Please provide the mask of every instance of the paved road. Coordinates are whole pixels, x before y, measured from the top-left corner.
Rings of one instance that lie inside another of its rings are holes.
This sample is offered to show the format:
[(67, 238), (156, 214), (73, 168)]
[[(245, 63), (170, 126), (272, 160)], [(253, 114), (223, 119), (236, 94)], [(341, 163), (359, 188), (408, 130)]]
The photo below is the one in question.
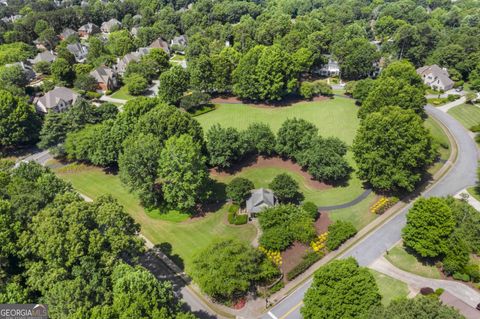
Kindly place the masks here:
[[(476, 181), (476, 173), (478, 156), (477, 151), (477, 147), (465, 128), (449, 115), (436, 108), (430, 106), (426, 106), (427, 113), (442, 122), (451, 132), (458, 146), (458, 158), (454, 165), (444, 178), (423, 194), (423, 197), (454, 195), (466, 187), (474, 185)], [(409, 205), (396, 216), (388, 221), (342, 255), (340, 258), (345, 258), (352, 256), (356, 258), (360, 265), (365, 266), (370, 264), (380, 257), (388, 249), (395, 245), (401, 239), (401, 230), (405, 224), (405, 217), (411, 205)], [(300, 312), (303, 296), (311, 283), (311, 278), (290, 295), (271, 309), (269, 313), (265, 314), (262, 318), (269, 319), (297, 319), (301, 318)]]

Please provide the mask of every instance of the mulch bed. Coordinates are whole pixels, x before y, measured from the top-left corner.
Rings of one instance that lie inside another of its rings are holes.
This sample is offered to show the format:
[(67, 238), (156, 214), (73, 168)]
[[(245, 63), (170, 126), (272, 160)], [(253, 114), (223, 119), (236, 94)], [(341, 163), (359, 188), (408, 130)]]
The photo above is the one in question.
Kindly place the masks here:
[(229, 177), (241, 172), (245, 169), (250, 168), (275, 167), (287, 169), (296, 173), (300, 174), (306, 180), (309, 187), (315, 189), (320, 190), (332, 188), (332, 186), (316, 180), (307, 172), (303, 170), (301, 166), (289, 159), (283, 159), (279, 157), (273, 157), (255, 156), (253, 157), (234, 165), (233, 167), (227, 170), (210, 169), (210, 173), (212, 176), (225, 177)]
[(309, 100), (293, 97), (286, 98), (283, 100), (269, 103), (252, 101), (244, 101), (234, 96), (221, 96), (210, 99), (211, 104), (249, 104), (256, 107), (267, 108), (272, 108), (284, 106), (290, 106), (296, 103), (312, 101), (319, 101), (328, 100), (330, 97), (322, 96), (317, 96)]
[[(297, 241), (295, 241), (292, 246), (291, 246), (281, 253), (282, 259), (282, 264), (280, 268), (283, 274), (287, 274), (290, 271), (297, 265), (299, 264), (302, 259), (310, 250), (310, 246)], [(285, 275), (283, 280), (287, 281)]]
[[(311, 250), (310, 246), (296, 241), (287, 249), (281, 253), (282, 259), (282, 264), (280, 268), (283, 274), (286, 274), (299, 264), (303, 257)], [(328, 226), (332, 223), (329, 217), (328, 212), (321, 212), (320, 217), (316, 220), (314, 225), (316, 230), (317, 234), (320, 234), (328, 231)], [(285, 276), (284, 279), (286, 283), (286, 276)]]
[(328, 231), (328, 227), (332, 222), (329, 217), (329, 213), (325, 211), (326, 212), (321, 212), (319, 217), (315, 222), (314, 226), (316, 230), (317, 234), (321, 234)]

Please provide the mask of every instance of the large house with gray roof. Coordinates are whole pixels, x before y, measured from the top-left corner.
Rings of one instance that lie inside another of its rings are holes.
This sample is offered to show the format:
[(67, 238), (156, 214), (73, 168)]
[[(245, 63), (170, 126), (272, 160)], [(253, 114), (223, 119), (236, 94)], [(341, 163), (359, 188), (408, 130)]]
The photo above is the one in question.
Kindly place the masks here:
[(121, 28), (122, 25), (121, 22), (114, 18), (113, 18), (108, 21), (102, 23), (100, 29), (103, 33), (109, 33), (116, 29)]
[(44, 95), (34, 101), (36, 108), (38, 112), (46, 113), (51, 112), (62, 112), (69, 108), (78, 98), (80, 96), (72, 90), (64, 87), (55, 87), (54, 89), (48, 92)]
[(78, 33), (80, 37), (86, 38), (92, 35), (97, 34), (101, 32), (100, 28), (95, 24), (91, 23), (88, 23), (83, 25), (78, 29)]
[(74, 55), (76, 62), (81, 63), (85, 61), (87, 57), (88, 53), (88, 48), (86, 45), (79, 43), (73, 43), (66, 46), (67, 50)]
[(424, 83), (434, 90), (448, 91), (454, 87), (454, 82), (449, 78), (449, 74), (447, 70), (438, 66), (438, 65), (434, 64), (434, 65), (422, 67), (416, 70), (417, 74), (421, 77)]
[(40, 62), (46, 62), (51, 63), (56, 60), (57, 57), (56, 56), (52, 51), (45, 51), (38, 53), (33, 59), (29, 60), (31, 64), (35, 65), (36, 64)]
[(251, 218), (256, 217), (262, 210), (267, 208), (272, 207), (278, 204), (278, 201), (273, 192), (269, 189), (263, 188), (252, 190), (250, 198), (247, 199), (246, 204), (246, 208), (247, 212)]
[(108, 67), (104, 66), (101, 66), (90, 72), (91, 76), (96, 79), (97, 83), (97, 90), (105, 92), (109, 90), (112, 90), (116, 88), (118, 84), (116, 72), (112, 69)]
[(115, 66), (115, 70), (118, 74), (123, 75), (125, 72), (127, 68), (129, 63), (134, 62), (138, 62), (141, 58), (141, 57), (149, 53), (150, 48), (139, 48), (137, 51), (126, 54), (125, 56), (120, 59), (120, 58), (117, 59), (117, 63)]

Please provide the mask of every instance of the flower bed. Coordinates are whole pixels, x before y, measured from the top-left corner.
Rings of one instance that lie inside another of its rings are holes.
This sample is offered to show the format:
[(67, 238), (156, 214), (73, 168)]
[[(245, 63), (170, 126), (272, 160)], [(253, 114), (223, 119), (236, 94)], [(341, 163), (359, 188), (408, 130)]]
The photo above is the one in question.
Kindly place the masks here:
[(387, 198), (389, 197), (382, 196), (370, 209), (371, 212), (377, 214), (381, 214), (394, 205), (399, 201), (399, 199), (395, 197)]
[(326, 242), (328, 238), (328, 232), (327, 232), (320, 234), (315, 240), (310, 243), (310, 245), (315, 252), (318, 252), (322, 250), (326, 247)]
[(282, 259), (280, 251), (273, 250), (264, 248), (265, 247), (259, 246), (259, 250), (265, 254), (269, 260), (271, 260), (275, 265), (280, 266), (282, 265)]

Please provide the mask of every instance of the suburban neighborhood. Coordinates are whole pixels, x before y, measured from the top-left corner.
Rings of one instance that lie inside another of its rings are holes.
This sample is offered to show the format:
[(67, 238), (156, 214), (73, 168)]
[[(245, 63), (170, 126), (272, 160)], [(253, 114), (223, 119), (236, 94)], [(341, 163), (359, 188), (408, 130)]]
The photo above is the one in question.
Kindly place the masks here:
[(199, 0), (177, 1), (135, 0), (2, 0), (0, 8), (0, 318), (36, 318), (289, 319), (480, 318), (480, 177), (478, 170), (480, 135), (480, 3), (476, 0), (394, 0), (390, 1), (332, 0), (299, 1)]

